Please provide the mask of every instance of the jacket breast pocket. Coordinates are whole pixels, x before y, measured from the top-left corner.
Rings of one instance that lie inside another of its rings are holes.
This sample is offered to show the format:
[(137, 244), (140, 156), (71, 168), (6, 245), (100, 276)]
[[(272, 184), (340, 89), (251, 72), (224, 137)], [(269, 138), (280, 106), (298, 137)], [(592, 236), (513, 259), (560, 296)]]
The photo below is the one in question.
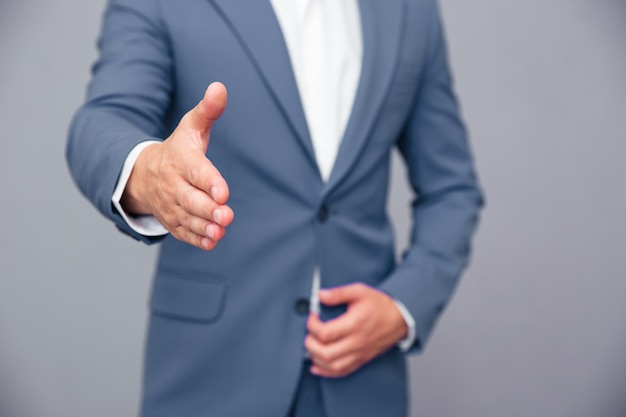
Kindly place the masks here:
[(150, 303), (152, 313), (178, 319), (208, 323), (216, 321), (222, 314), (224, 307), (226, 295), (226, 288), (222, 278), (196, 272), (176, 272), (159, 270), (154, 280)]

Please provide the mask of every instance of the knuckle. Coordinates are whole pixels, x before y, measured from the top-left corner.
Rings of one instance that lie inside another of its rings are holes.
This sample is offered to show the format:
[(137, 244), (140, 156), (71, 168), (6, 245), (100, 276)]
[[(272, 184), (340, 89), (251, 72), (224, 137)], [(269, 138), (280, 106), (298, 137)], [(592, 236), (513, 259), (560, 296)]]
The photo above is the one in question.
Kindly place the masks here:
[(331, 364), (331, 362), (328, 358), (326, 353), (324, 352), (317, 352), (314, 356), (315, 363), (319, 366), (324, 368), (328, 368)]
[(178, 219), (181, 227), (187, 230), (190, 230), (190, 225), (191, 221), (190, 217), (187, 213), (183, 212), (181, 214), (180, 212)]
[(186, 190), (181, 193), (180, 200), (181, 205), (186, 211), (190, 211), (193, 206), (193, 197), (194, 199), (193, 193), (194, 195), (193, 190)]
[(322, 342), (327, 343), (330, 341), (331, 341), (331, 337), (332, 335), (331, 331), (325, 328), (321, 329), (320, 330), (318, 336), (318, 337)]
[(356, 337), (354, 340), (354, 349), (358, 351), (361, 351), (367, 348), (368, 344), (367, 340), (364, 339), (366, 338), (360, 337)]
[(206, 246), (203, 245), (204, 240), (205, 239), (197, 235), (190, 233), (189, 232), (187, 243), (191, 244), (192, 245), (201, 249), (206, 249)]
[(176, 222), (178, 226), (179, 225), (185, 227), (184, 222), (187, 216), (187, 213), (185, 209), (181, 206), (177, 206), (172, 210), (171, 211), (170, 215), (171, 217), (173, 222)]
[(314, 345), (312, 336), (308, 335), (307, 335), (304, 342), (304, 345), (307, 350), (310, 351), (314, 350)]
[(336, 376), (338, 376), (344, 373), (344, 368), (341, 364), (335, 363), (330, 363), (328, 366), (328, 370), (333, 374)]
[(215, 242), (202, 236), (196, 234), (190, 231), (182, 225), (179, 225), (171, 230), (172, 235), (177, 239), (204, 250), (212, 250), (215, 246)]
[(163, 224), (167, 225), (170, 230), (178, 228), (180, 225), (175, 214), (171, 211), (167, 210), (163, 208), (161, 211), (161, 215), (159, 219), (159, 220), (163, 222)]
[(188, 180), (191, 184), (195, 184), (197, 181), (197, 170), (192, 168), (188, 170), (187, 175)]
[(183, 241), (187, 241), (186, 235), (186, 231), (181, 225), (177, 225), (172, 228), (171, 232), (174, 237), (179, 240)]
[(185, 159), (184, 166), (188, 166), (188, 178), (191, 183), (196, 186), (200, 188), (204, 185), (207, 177), (209, 175), (207, 171), (207, 165), (204, 160), (201, 161), (195, 158), (188, 154)]
[(209, 188), (208, 185), (211, 173), (210, 169), (208, 169), (206, 165), (203, 164), (198, 166), (194, 170), (194, 177), (193, 184), (198, 188), (205, 190)]
[(354, 314), (346, 315), (343, 324), (346, 331), (351, 332), (356, 328), (356, 320), (354, 316)]
[(325, 350), (324, 350), (320, 352), (319, 351), (318, 357), (322, 362), (327, 364), (332, 365), (333, 359), (334, 359), (332, 354), (329, 352)]
[(359, 329), (365, 322), (365, 317), (361, 314), (354, 314), (347, 318), (349, 328), (354, 329)]

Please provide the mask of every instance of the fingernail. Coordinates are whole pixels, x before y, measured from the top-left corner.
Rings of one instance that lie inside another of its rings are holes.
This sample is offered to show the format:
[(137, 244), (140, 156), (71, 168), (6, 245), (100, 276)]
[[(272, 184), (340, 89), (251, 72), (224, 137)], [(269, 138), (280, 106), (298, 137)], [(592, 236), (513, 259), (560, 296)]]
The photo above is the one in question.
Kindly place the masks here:
[(213, 213), (213, 219), (216, 223), (221, 224), (223, 215), (222, 212), (222, 210), (218, 208), (219, 209), (215, 209)]
[(212, 240), (215, 240), (215, 226), (213, 225), (209, 225), (208, 227), (207, 225), (206, 232), (207, 236)]
[(326, 289), (320, 289), (318, 293), (319, 296), (328, 296), (330, 295), (330, 291)]
[(212, 186), (211, 191), (211, 197), (217, 202), (219, 199), (219, 187), (215, 186)]

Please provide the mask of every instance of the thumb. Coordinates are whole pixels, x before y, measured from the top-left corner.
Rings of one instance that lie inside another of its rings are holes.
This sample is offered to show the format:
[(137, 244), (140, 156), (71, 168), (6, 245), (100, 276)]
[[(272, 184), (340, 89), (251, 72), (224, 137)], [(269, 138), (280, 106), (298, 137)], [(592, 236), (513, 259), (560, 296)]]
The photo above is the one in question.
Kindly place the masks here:
[(219, 82), (214, 82), (207, 87), (203, 98), (187, 115), (189, 120), (188, 127), (200, 134), (205, 150), (208, 146), (209, 136), (210, 130), (214, 123), (222, 114), (226, 106), (227, 100), (227, 92), (225, 86)]
[(364, 284), (358, 283), (327, 289), (321, 289), (318, 294), (321, 303), (327, 306), (335, 306), (345, 304), (349, 304), (363, 297), (367, 288)]

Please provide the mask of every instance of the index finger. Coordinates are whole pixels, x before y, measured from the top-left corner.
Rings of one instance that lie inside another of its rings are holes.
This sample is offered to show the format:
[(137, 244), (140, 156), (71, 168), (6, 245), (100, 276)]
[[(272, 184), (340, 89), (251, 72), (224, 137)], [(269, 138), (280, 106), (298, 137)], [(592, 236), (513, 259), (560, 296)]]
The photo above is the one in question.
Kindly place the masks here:
[(210, 195), (217, 204), (222, 205), (228, 201), (229, 197), (229, 188), (226, 182), (220, 173), (210, 160), (203, 156), (198, 155), (198, 159), (194, 158), (188, 163), (183, 171), (183, 177), (192, 185)]

